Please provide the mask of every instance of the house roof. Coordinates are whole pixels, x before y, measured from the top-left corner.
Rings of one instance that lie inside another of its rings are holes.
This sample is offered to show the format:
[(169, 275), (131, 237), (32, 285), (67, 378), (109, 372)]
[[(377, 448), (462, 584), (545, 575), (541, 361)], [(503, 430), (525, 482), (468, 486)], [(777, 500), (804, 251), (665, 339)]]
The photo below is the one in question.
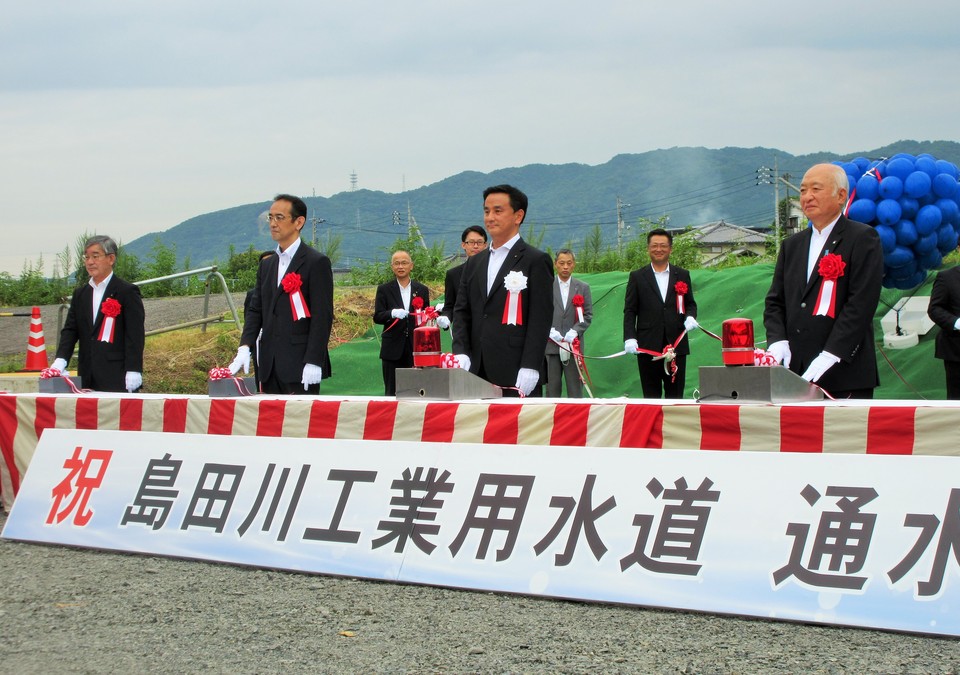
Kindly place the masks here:
[(755, 244), (765, 243), (765, 236), (753, 230), (726, 222), (722, 220), (707, 223), (692, 228), (691, 233), (700, 244), (732, 244), (736, 245)]

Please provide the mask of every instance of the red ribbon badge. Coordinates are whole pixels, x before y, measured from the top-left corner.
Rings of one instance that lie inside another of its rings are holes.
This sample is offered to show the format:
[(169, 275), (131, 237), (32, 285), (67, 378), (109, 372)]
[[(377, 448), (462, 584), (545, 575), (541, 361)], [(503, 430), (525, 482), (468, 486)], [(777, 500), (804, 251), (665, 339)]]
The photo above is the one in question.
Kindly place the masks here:
[(571, 300), (572, 304), (576, 309), (577, 318), (578, 322), (582, 323), (585, 321), (584, 317), (583, 308), (585, 300), (582, 294), (575, 294)]
[(836, 302), (836, 280), (843, 275), (846, 265), (839, 254), (826, 254), (819, 260), (818, 273), (823, 279), (813, 313), (816, 316), (827, 316), (831, 318), (835, 318)]
[(98, 340), (110, 343), (113, 343), (114, 339), (116, 321), (116, 317), (121, 313), (122, 306), (115, 298), (108, 298), (101, 303), (100, 310), (104, 316), (100, 331), (98, 336)]
[(418, 296), (414, 296), (411, 301), (411, 307), (413, 308), (416, 319), (416, 325), (419, 327), (422, 323), (424, 319), (422, 312), (424, 302), (422, 298)]
[(289, 293), (293, 320), (296, 321), (305, 318), (310, 318), (311, 314), (301, 291), (302, 283), (301, 275), (295, 272), (289, 272), (281, 279), (281, 285), (285, 292)]
[(682, 315), (685, 314), (684, 305), (684, 295), (688, 293), (689, 287), (684, 281), (677, 281), (674, 288), (676, 294), (677, 312)]

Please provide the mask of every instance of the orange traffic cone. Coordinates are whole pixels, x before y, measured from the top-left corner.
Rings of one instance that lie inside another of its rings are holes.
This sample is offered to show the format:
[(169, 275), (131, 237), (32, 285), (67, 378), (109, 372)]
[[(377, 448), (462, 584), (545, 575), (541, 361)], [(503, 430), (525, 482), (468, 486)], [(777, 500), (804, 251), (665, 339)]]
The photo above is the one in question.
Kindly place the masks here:
[(24, 371), (35, 372), (41, 371), (48, 367), (48, 361), (45, 344), (40, 311), (40, 307), (33, 307), (31, 317), (29, 338)]

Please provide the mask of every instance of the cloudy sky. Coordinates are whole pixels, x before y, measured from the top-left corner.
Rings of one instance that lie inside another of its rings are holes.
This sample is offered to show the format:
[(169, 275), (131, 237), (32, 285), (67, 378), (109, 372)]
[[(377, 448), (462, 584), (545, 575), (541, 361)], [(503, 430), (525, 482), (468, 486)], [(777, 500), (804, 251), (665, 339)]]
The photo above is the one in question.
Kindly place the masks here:
[(950, 0), (910, 3), (780, 3), (733, 0), (550, 2), (418, 0), (396, 3), (378, 1), (106, 0), (22, 2), (0, 0), (0, 230), (0, 270), (19, 275), (25, 261), (43, 260), (50, 274), (57, 254), (83, 233), (109, 234), (126, 242), (199, 214), (267, 199), (279, 191), (327, 196), (350, 189), (350, 173), (356, 171), (360, 187), (397, 193), (467, 170), (485, 171), (534, 163), (604, 163), (615, 155), (679, 146), (766, 146), (796, 154), (825, 150), (848, 154), (902, 140), (957, 140), (957, 103), (960, 98), (960, 3)]

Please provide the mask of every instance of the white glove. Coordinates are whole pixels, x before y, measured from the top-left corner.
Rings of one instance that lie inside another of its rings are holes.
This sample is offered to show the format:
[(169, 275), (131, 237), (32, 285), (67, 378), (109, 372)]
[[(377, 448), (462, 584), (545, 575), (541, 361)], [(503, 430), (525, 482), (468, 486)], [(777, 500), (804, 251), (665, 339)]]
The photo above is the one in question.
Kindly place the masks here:
[(823, 350), (810, 364), (806, 371), (800, 377), (811, 382), (817, 382), (827, 371), (831, 367), (840, 361), (839, 358)]
[(529, 396), (539, 382), (540, 376), (539, 372), (535, 370), (527, 368), (521, 368), (518, 372), (516, 383), (516, 387), (521, 390), (524, 396)]
[(689, 332), (699, 327), (699, 324), (694, 316), (687, 316), (684, 321), (684, 327), (687, 332)]
[(442, 315), (438, 316), (436, 320), (437, 326), (444, 330), (448, 330), (451, 324), (450, 318)]
[(629, 354), (638, 354), (639, 350), (638, 343), (636, 339), (627, 339), (624, 344), (624, 351)]
[(563, 337), (559, 331), (551, 326), (549, 337), (552, 340), (559, 343), (559, 342), (563, 341)]
[(304, 365), (302, 373), (302, 382), (305, 391), (312, 385), (320, 383), (322, 378), (322, 367), (309, 363)]
[(577, 331), (571, 328), (563, 337), (563, 341), (567, 342), (572, 344), (578, 337)]
[(245, 345), (241, 345), (233, 362), (230, 364), (229, 369), (232, 375), (236, 375), (242, 367), (245, 374), (249, 374), (250, 366), (250, 348)]
[(56, 358), (50, 367), (50, 369), (58, 372), (62, 375), (66, 376), (68, 374), (66, 370), (68, 364), (65, 360), (61, 358)]
[(468, 355), (462, 354), (456, 354), (455, 357), (458, 367), (465, 370), (469, 370), (471, 366), (471, 361)]
[(139, 372), (128, 371), (125, 375), (125, 387), (128, 392), (134, 392), (140, 388), (143, 382), (141, 373)]
[(409, 314), (407, 310), (403, 309), (392, 309), (391, 314), (392, 318), (400, 320), (407, 318), (408, 314)]
[(769, 345), (767, 350), (776, 360), (780, 364), (785, 368), (789, 368), (791, 360), (791, 352), (788, 340), (780, 340)]

